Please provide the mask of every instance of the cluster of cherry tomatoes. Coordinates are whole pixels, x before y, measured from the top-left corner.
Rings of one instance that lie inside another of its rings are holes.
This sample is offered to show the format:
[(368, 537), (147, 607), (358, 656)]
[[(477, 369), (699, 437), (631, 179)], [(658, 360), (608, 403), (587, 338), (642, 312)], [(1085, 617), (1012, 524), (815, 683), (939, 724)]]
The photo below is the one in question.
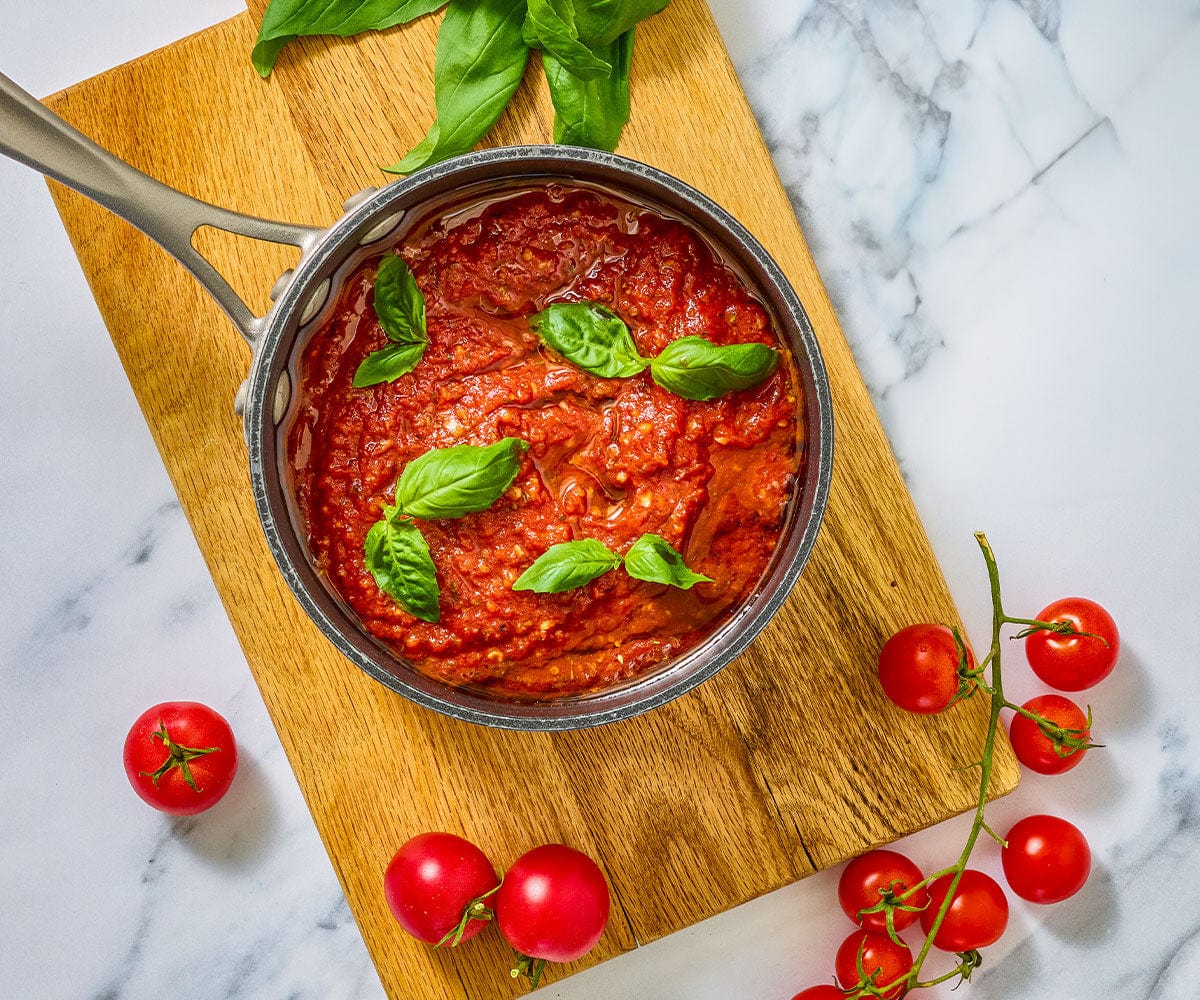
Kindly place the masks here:
[[(898, 933), (918, 921), (935, 948), (958, 954), (966, 967), (978, 961), (977, 950), (998, 941), (1008, 924), (1009, 906), (1005, 891), (990, 875), (973, 868), (949, 868), (928, 880), (910, 859), (892, 850), (875, 850), (848, 863), (839, 880), (838, 893), (841, 908), (858, 927), (840, 946), (835, 957), (836, 985), (815, 985), (796, 994), (793, 1000), (845, 1000), (849, 997), (875, 995), (894, 1000), (908, 992), (914, 960), (911, 950)], [(1047, 685), (1067, 692), (1094, 687), (1112, 671), (1119, 653), (1119, 634), (1114, 620), (1099, 604), (1083, 598), (1068, 598), (1049, 604), (1025, 630), (1025, 651), (1033, 672)], [(879, 659), (879, 678), (885, 694), (900, 707), (916, 713), (939, 713), (973, 690), (976, 659), (955, 632), (943, 625), (921, 624), (900, 630), (885, 643)], [(1070, 822), (1050, 815), (1032, 815), (1017, 822), (1006, 834), (999, 856), (1008, 888), (1027, 901), (1048, 905), (1069, 898), (1085, 884), (1091, 869), (1091, 853), (1085, 836)], [(1009, 736), (1020, 763), (1041, 774), (1058, 774), (1079, 764), (1089, 746), (1091, 718), (1069, 699), (1049, 692), (1015, 707)], [(1070, 633), (1038, 627), (1035, 623), (1069, 623)], [(953, 897), (936, 932), (933, 927), (953, 884)]]
[(454, 834), (433, 832), (414, 836), (397, 851), (384, 875), (384, 892), (391, 911), (403, 929), (417, 939), (436, 946), (454, 946), (475, 936), (493, 918), (505, 940), (518, 952), (514, 974), (525, 975), (535, 987), (545, 962), (572, 962), (590, 951), (605, 931), (610, 911), (610, 894), (603, 874), (591, 857), (561, 844), (541, 844), (518, 858), (500, 880), (490, 860), (478, 846)]

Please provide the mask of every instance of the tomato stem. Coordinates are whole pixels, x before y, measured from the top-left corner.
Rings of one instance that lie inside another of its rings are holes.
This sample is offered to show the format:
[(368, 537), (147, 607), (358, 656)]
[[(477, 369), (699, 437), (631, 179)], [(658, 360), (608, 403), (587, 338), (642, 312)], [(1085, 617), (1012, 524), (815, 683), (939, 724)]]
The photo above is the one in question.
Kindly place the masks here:
[(510, 973), (513, 979), (521, 977), (527, 980), (529, 992), (534, 991), (538, 986), (546, 965), (546, 959), (536, 959), (526, 955), (517, 953), (514, 966)]

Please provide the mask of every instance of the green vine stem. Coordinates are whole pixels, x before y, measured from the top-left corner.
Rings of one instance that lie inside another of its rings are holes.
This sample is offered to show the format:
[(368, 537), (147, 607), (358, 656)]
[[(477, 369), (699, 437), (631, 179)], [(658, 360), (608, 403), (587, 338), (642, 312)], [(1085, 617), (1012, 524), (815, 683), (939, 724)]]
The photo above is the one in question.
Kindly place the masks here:
[[(1047, 622), (1005, 615), (1002, 602), (998, 566), (991, 546), (983, 532), (975, 532), (987, 569), (993, 614), (990, 649), (977, 668), (970, 669), (964, 650), (960, 658), (959, 674), (962, 687), (956, 701), (982, 691), (990, 697), (987, 730), (980, 759), (972, 764), (980, 769), (979, 789), (972, 824), (962, 851), (954, 865), (934, 873), (902, 893), (888, 894), (879, 904), (859, 913), (884, 912), (891, 928), (891, 910), (906, 908), (908, 899), (940, 878), (952, 876), (948, 889), (909, 973), (889, 983), (876, 984), (872, 974), (863, 969), (860, 950), (858, 966), (861, 979), (859, 985), (846, 993), (846, 1000), (898, 996), (907, 990), (931, 987), (955, 978), (965, 982), (982, 962), (978, 951), (960, 952), (958, 965), (948, 972), (933, 979), (922, 981), (919, 977), (923, 965), (933, 947), (933, 942), (949, 910), (959, 883), (981, 833), (986, 833), (1003, 845), (1004, 841), (985, 821), (984, 814), (992, 777), (995, 748), (1001, 710), (1008, 708), (1034, 721), (1054, 743), (1058, 752), (1064, 756), (1082, 749), (1100, 745), (1088, 742), (1087, 730), (1064, 729), (1042, 716), (1012, 703), (1004, 695), (1001, 662), (1001, 631), (1007, 625), (1023, 626), (1022, 636), (1043, 630), (1065, 635), (1085, 635), (1064, 622)], [(1090, 730), (1091, 716), (1089, 708), (1087, 723)]]

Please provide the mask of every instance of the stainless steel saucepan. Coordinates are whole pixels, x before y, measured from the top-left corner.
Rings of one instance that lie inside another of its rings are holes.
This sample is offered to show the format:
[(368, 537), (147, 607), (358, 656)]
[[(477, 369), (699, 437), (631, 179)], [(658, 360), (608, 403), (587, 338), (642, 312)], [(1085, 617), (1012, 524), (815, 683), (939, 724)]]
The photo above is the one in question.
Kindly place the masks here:
[[(417, 703), (459, 719), (503, 728), (546, 730), (583, 728), (630, 717), (669, 701), (713, 675), (746, 648), (787, 597), (813, 547), (825, 507), (832, 470), (833, 423), (828, 380), (819, 349), (803, 307), (775, 262), (741, 224), (709, 199), (672, 176), (635, 161), (590, 149), (556, 146), (513, 147), (468, 154), (349, 198), (344, 215), (327, 229), (299, 226), (242, 215), (204, 203), (158, 182), (111, 155), (56, 116), (0, 74), (0, 151), (89, 197), (141, 230), (177, 259), (212, 295), (253, 350), (249, 373), (234, 406), (243, 419), (253, 493), (267, 542), (290, 589), (320, 629), (341, 652), (375, 679)], [(354, 260), (390, 249), (404, 223), (456, 193), (546, 179), (598, 185), (623, 198), (687, 220), (748, 278), (792, 350), (804, 395), (806, 461), (775, 554), (754, 593), (700, 645), (640, 677), (601, 692), (542, 701), (512, 700), (470, 688), (449, 686), (421, 674), (365, 630), (316, 569), (289, 492), (283, 427), (288, 423), (296, 356), (337, 295), (337, 285)], [(221, 275), (192, 245), (193, 234), (203, 225), (301, 249), (296, 268), (283, 274), (272, 292), (273, 306), (264, 317), (255, 316)]]

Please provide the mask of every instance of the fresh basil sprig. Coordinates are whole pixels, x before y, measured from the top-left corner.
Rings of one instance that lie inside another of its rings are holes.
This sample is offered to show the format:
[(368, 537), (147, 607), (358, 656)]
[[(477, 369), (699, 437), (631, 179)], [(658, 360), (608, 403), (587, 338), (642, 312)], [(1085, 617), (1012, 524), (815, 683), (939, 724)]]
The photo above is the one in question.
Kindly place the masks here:
[(539, 593), (558, 593), (579, 588), (620, 565), (621, 557), (612, 552), (600, 542), (593, 539), (582, 539), (552, 546), (529, 567), (512, 585), (513, 590), (529, 590)]
[(407, 264), (399, 255), (390, 254), (381, 261), (374, 284), (374, 308), (389, 345), (368, 355), (357, 369), (353, 381), (354, 387), (359, 388), (392, 381), (413, 370), (422, 358), (427, 344), (425, 300)]
[(628, 574), (636, 579), (688, 589), (700, 582), (712, 582), (709, 578), (692, 572), (685, 564), (683, 558), (666, 540), (655, 534), (646, 533), (637, 540), (623, 559), (595, 539), (581, 539), (552, 546), (518, 577), (512, 586), (512, 590), (526, 590), (538, 593), (559, 593), (579, 588), (623, 564)]
[(389, 506), (384, 509), (384, 519), (373, 525), (366, 536), (364, 547), (365, 563), (380, 588), (415, 616), (428, 622), (437, 622), (440, 617), (440, 594), (436, 579), (436, 572), (427, 543), (413, 521), (401, 515), (397, 507)]
[(418, 618), (436, 623), (440, 616), (436, 571), (427, 544), (413, 519), (455, 518), (491, 507), (515, 480), (527, 442), (509, 437), (487, 447), (464, 445), (432, 450), (406, 464), (396, 484), (396, 504), (384, 507), (384, 518), (371, 527), (364, 542), (365, 563), (380, 588)]
[(352, 36), (368, 30), (380, 30), (407, 23), (444, 6), (448, 0), (271, 0), (266, 10), (251, 57), (255, 69), (264, 79), (270, 74), (281, 51), (288, 43), (301, 36), (322, 35)]
[(596, 302), (555, 303), (529, 318), (531, 327), (545, 343), (579, 368), (602, 378), (631, 377), (649, 367), (655, 382), (670, 392), (688, 399), (702, 401), (712, 399), (727, 392), (749, 388), (766, 379), (776, 368), (780, 356), (775, 349), (758, 342), (721, 346), (694, 335), (671, 342), (656, 358), (646, 359), (639, 354), (627, 325), (611, 310)]
[(423, 519), (454, 518), (488, 509), (510, 487), (518, 472), (527, 443), (520, 438), (508, 437), (488, 447), (464, 445), (432, 450), (405, 465), (396, 487), (396, 505), (406, 514)]
[(569, 361), (591, 374), (604, 378), (629, 377), (643, 371), (649, 362), (639, 355), (627, 325), (610, 309), (592, 302), (555, 303), (530, 318), (530, 325), (542, 340)]
[(651, 374), (655, 382), (672, 393), (693, 400), (708, 400), (732, 391), (750, 388), (767, 378), (776, 368), (779, 356), (776, 350), (758, 342), (719, 346), (701, 337), (689, 336), (671, 342), (650, 364)]
[(521, 34), (527, 0), (457, 0), (450, 4), (439, 30), (435, 61), (435, 105), (437, 117), (424, 139), (396, 164), (385, 168), (386, 172), (405, 174), (469, 150), (491, 129), (516, 90), (524, 73), (529, 50)]
[(630, 114), (630, 76), (635, 30), (631, 28), (596, 52), (612, 67), (607, 73), (586, 78), (561, 59), (558, 52), (544, 51), (542, 60), (555, 113), (553, 136), (555, 143), (610, 150), (615, 149)]
[[(635, 24), (667, 7), (669, 0), (451, 0), (439, 30), (435, 60), (435, 121), (422, 142), (386, 171), (404, 174), (469, 150), (491, 129), (520, 83), (531, 47), (543, 50), (543, 60), (555, 110), (554, 141), (614, 150), (629, 115), (629, 80)], [(283, 47), (300, 36), (330, 34), (344, 37), (403, 24), (446, 6), (448, 0), (270, 0), (252, 54), (253, 65), (263, 77), (269, 75)]]
[(681, 554), (659, 535), (647, 532), (639, 538), (626, 554), (624, 561), (626, 572), (636, 579), (668, 585), (687, 590), (698, 583), (713, 582), (710, 578), (693, 572), (686, 565)]

